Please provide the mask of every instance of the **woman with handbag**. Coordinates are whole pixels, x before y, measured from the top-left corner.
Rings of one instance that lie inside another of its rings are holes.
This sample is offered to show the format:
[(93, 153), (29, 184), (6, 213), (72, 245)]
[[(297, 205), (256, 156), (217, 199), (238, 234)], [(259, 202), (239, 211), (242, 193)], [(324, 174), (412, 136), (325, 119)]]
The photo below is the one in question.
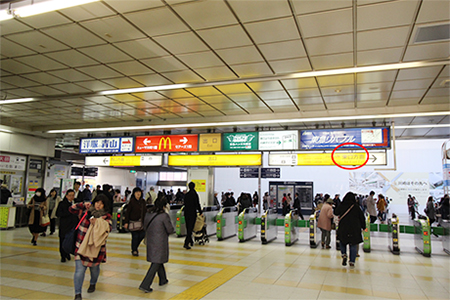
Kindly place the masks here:
[(75, 192), (72, 188), (66, 191), (66, 194), (63, 200), (57, 204), (56, 215), (59, 219), (59, 233), (58, 233), (60, 244), (59, 251), (60, 249), (61, 262), (63, 263), (71, 259), (70, 253), (67, 253), (63, 248), (64, 239), (69, 232), (77, 225), (78, 221), (78, 217), (75, 215), (69, 212), (69, 208), (72, 206), (75, 196)]
[(144, 225), (146, 229), (147, 249), (147, 261), (152, 263), (144, 279), (138, 288), (146, 293), (152, 292), (151, 284), (157, 272), (158, 274), (160, 286), (167, 284), (168, 281), (163, 263), (167, 263), (169, 258), (169, 250), (168, 235), (174, 232), (174, 229), (169, 216), (165, 211), (167, 203), (166, 199), (161, 193), (154, 203), (154, 205), (145, 216)]
[[(100, 263), (106, 263), (106, 239), (112, 227), (111, 216), (108, 212), (109, 208), (108, 206), (110, 202), (106, 195), (100, 194), (93, 200), (92, 204), (88, 202), (84, 203), (83, 202), (74, 204), (68, 209), (71, 213), (77, 215), (83, 215), (77, 231), (77, 236), (75, 244), (75, 271), (74, 278), (75, 300), (81, 300), (82, 287), (86, 270), (89, 266), (91, 275), (90, 284), (87, 292), (91, 293), (95, 291), (96, 285), (100, 272)], [(93, 243), (87, 243), (93, 241)]]
[(143, 196), (142, 190), (138, 187), (135, 187), (132, 192), (132, 194), (125, 213), (124, 228), (130, 230), (132, 237), (131, 245), (132, 255), (135, 256), (139, 256), (138, 248), (145, 236), (145, 232), (143, 226), (143, 222), (146, 210), (146, 202)]
[(33, 236), (31, 243), (35, 246), (37, 246), (37, 241), (39, 234), (45, 232), (50, 222), (47, 212), (47, 208), (45, 192), (44, 188), (39, 188), (35, 190), (35, 195), (32, 197), (27, 206), (29, 214), (28, 226), (30, 231)]
[(335, 214), (339, 216), (339, 224), (337, 233), (340, 243), (342, 259), (342, 265), (347, 266), (347, 245), (349, 245), (350, 251), (350, 267), (354, 267), (357, 254), (357, 250), (358, 244), (363, 242), (361, 230), (366, 228), (364, 216), (359, 206), (356, 202), (355, 194), (348, 192), (345, 196), (341, 204), (335, 209)]

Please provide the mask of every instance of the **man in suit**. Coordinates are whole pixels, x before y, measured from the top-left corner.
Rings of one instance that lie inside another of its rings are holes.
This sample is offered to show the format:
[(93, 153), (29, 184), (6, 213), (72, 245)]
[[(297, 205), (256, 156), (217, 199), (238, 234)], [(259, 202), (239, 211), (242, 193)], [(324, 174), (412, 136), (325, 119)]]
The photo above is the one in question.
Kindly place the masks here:
[(192, 233), (196, 220), (197, 216), (197, 212), (202, 214), (202, 209), (199, 202), (199, 198), (197, 193), (195, 190), (195, 183), (191, 182), (188, 184), (189, 192), (185, 194), (184, 201), (184, 213), (187, 233), (186, 238), (184, 244), (184, 248), (190, 250), (193, 245)]
[(84, 202), (84, 196), (82, 191), (80, 191), (81, 182), (76, 181), (74, 185), (74, 189), (75, 193), (74, 198), (74, 202), (77, 203)]

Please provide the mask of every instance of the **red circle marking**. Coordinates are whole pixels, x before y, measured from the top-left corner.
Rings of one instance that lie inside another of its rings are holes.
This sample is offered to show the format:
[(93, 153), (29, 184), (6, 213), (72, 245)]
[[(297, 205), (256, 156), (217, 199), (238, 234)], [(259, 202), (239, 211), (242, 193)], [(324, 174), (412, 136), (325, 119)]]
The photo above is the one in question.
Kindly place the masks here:
[[(339, 167), (346, 170), (353, 170), (358, 169), (366, 165), (369, 159), (369, 153), (367, 149), (363, 146), (360, 144), (356, 143), (352, 143), (348, 142), (350, 143), (343, 143), (339, 145), (335, 148), (334, 149), (331, 155), (331, 158), (334, 164)], [(336, 162), (334, 158), (334, 154), (336, 150), (345, 145), (355, 145), (365, 150), (366, 154), (366, 158), (365, 162), (361, 165), (356, 167), (344, 167), (340, 165), (337, 163)]]

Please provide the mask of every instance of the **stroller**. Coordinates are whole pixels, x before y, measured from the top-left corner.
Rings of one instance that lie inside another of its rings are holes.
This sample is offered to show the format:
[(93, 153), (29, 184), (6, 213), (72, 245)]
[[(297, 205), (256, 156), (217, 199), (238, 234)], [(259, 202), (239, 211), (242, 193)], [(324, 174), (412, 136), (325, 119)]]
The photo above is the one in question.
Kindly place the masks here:
[(199, 244), (200, 245), (204, 245), (207, 241), (209, 244), (209, 239), (207, 235), (205, 219), (205, 217), (199, 214), (198, 214), (196, 219), (196, 223), (195, 223), (193, 232), (194, 242)]

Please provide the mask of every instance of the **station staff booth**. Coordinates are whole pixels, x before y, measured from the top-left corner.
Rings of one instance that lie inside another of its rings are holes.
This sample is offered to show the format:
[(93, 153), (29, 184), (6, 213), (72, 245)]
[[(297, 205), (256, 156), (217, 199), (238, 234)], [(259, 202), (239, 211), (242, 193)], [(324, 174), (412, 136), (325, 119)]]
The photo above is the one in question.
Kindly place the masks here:
[(290, 194), (292, 199), (291, 206), (293, 206), (295, 198), (295, 194), (298, 193), (299, 195), (300, 205), (301, 211), (303, 215), (309, 215), (313, 212), (314, 208), (313, 203), (313, 182), (307, 182), (285, 181), (281, 182), (270, 181), (269, 184), (269, 193), (270, 199), (269, 208), (276, 208), (278, 213), (278, 214), (282, 214), (282, 203), (283, 195), (286, 194), (286, 195)]

